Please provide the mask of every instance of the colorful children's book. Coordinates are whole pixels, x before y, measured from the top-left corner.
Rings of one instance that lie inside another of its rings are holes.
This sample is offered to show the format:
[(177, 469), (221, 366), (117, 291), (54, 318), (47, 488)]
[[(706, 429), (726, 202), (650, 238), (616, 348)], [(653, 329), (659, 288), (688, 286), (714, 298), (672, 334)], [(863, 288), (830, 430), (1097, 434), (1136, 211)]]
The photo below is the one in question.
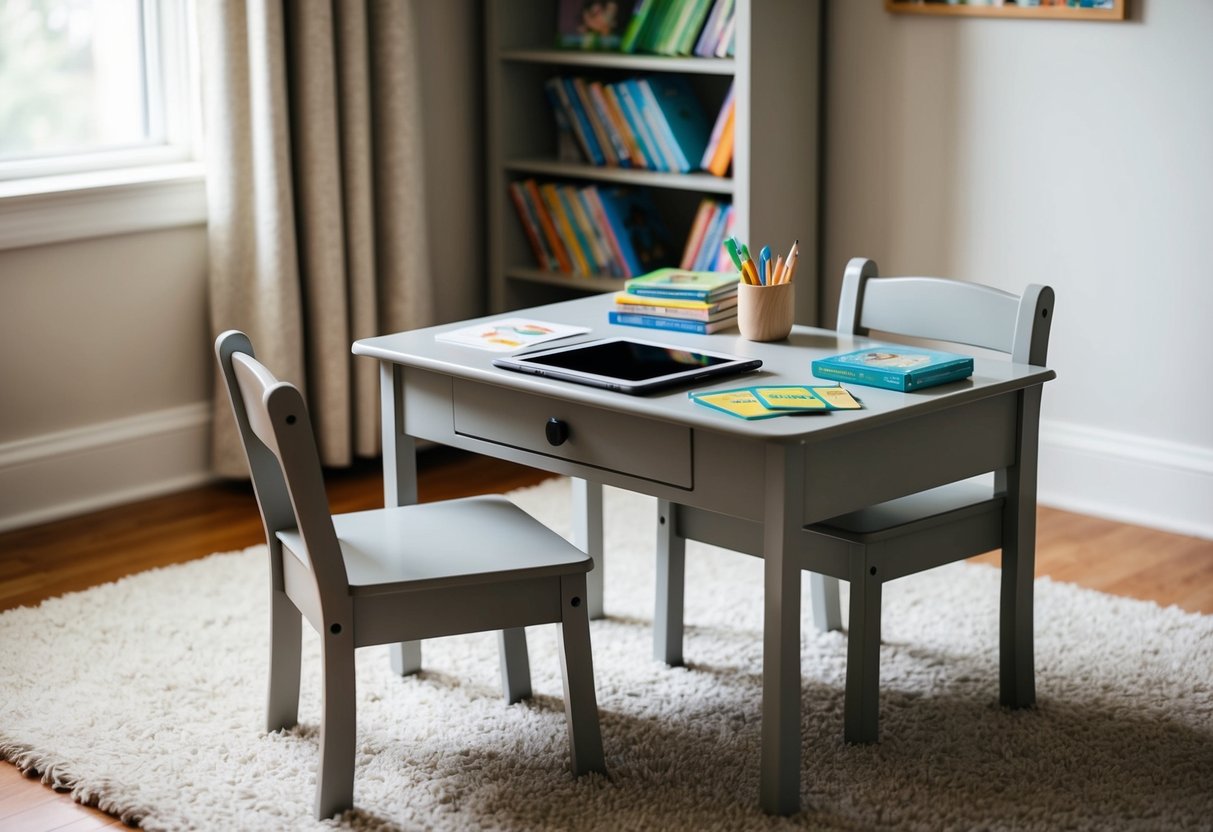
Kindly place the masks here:
[(814, 376), (906, 392), (966, 378), (973, 374), (973, 359), (968, 356), (916, 347), (882, 345), (813, 361), (811, 366)]
[(713, 321), (702, 321), (656, 315), (646, 315), (615, 311), (609, 311), (608, 316), (609, 323), (617, 325), (632, 326), (700, 334), (708, 334), (725, 329), (735, 327), (737, 319), (735, 313)]
[(438, 333), (434, 336), (437, 341), (474, 347), (497, 352), (508, 352), (545, 342), (591, 331), (588, 327), (546, 322), (521, 318), (507, 318)]
[(735, 272), (688, 271), (674, 268), (664, 268), (630, 279), (625, 285), (629, 293), (641, 296), (682, 299), (714, 302), (725, 296), (735, 294), (740, 275)]

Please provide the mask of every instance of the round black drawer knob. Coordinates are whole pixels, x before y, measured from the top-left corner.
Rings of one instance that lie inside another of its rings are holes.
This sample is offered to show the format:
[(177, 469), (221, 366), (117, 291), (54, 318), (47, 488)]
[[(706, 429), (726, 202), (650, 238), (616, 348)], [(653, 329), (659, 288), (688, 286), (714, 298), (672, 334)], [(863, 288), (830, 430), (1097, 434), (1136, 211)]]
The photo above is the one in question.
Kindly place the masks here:
[(545, 434), (548, 442), (553, 446), (558, 446), (564, 443), (568, 439), (569, 433), (568, 424), (554, 417), (550, 417), (545, 426)]

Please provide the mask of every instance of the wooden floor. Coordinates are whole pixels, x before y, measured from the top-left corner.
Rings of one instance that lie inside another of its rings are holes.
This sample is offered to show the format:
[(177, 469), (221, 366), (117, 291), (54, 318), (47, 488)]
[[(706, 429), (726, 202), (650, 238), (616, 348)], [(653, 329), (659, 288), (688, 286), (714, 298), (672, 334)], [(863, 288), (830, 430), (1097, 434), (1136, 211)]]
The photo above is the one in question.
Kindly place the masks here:
[[(242, 483), (224, 483), (0, 535), (0, 610), (34, 604), (69, 591), (78, 591), (153, 567), (183, 562), (215, 552), (238, 550), (265, 540), (250, 486)], [(1193, 612), (1213, 613), (1213, 542), (1169, 534), (1050, 509), (1040, 509), (1038, 517), (1037, 574), (1111, 593), (1176, 605)], [(122, 824), (116, 819), (45, 787), (7, 763), (0, 763), (0, 828), (6, 832), (95, 829)], [(548, 474), (501, 461), (436, 448), (419, 455), (419, 494), (422, 501), (504, 491), (541, 482)], [(382, 506), (381, 468), (367, 463), (350, 471), (332, 472), (327, 480), (332, 510), (338, 513)], [(996, 553), (974, 559), (997, 563)]]

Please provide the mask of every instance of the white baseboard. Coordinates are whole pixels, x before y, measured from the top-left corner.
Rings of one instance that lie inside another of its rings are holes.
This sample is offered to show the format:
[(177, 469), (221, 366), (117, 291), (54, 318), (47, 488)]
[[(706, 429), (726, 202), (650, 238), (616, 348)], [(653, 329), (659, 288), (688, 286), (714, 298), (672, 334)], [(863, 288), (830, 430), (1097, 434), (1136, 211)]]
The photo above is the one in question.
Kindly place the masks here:
[(1213, 449), (1063, 422), (1042, 420), (1038, 488), (1038, 502), (1057, 508), (1213, 540)]
[[(209, 403), (200, 403), (0, 445), (0, 532), (193, 487), (213, 480), (207, 456), (211, 415)], [(1045, 419), (1042, 423), (1038, 497), (1044, 505), (1213, 540), (1213, 449), (1204, 448)]]
[(211, 413), (209, 403), (198, 403), (0, 445), (0, 531), (32, 525), (193, 487), (212, 480), (208, 458)]

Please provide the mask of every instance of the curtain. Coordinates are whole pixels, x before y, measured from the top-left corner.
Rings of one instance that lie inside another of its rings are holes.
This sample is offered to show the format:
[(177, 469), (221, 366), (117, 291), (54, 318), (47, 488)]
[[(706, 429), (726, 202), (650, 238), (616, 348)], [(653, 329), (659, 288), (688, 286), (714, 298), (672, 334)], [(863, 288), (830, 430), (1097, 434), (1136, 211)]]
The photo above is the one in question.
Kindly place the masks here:
[[(340, 466), (379, 452), (377, 364), (350, 354), (354, 339), (433, 324), (436, 320), (425, 212), (424, 152), (416, 0), (206, 0), (198, 5), (205, 110), (212, 336), (232, 327), (248, 333), (259, 358), (280, 377), (299, 386), (308, 401), (323, 465)], [(227, 401), (216, 374), (212, 453), (214, 470), (222, 476), (243, 477), (248, 473)]]

